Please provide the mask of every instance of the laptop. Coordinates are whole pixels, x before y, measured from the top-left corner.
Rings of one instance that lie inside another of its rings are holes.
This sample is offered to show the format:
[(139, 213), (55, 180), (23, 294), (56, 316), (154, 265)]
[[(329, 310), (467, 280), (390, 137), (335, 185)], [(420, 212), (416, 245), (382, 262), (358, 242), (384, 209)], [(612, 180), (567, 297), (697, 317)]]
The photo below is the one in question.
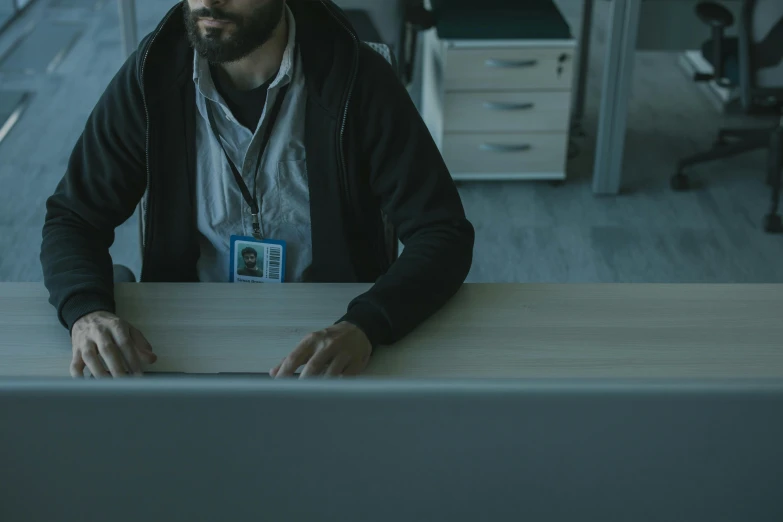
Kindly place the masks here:
[(0, 380), (0, 518), (3, 522), (274, 521), (396, 522), (429, 521), (623, 521), (754, 522), (783, 520), (783, 381), (648, 381), (396, 381), (353, 379), (298, 381), (234, 378), (208, 379), (192, 378), (103, 381), (39, 380)]

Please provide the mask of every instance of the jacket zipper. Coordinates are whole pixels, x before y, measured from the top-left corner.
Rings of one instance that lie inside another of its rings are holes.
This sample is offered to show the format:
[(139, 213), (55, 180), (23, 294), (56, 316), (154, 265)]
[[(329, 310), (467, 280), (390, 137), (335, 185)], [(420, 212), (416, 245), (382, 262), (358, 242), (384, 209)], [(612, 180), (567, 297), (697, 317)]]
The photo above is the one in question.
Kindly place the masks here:
[(167, 22), (176, 8), (170, 10), (163, 21), (158, 27), (146, 47), (142, 61), (140, 75), (141, 91), (144, 111), (145, 113), (145, 157), (146, 179), (146, 187), (147, 197), (143, 198), (142, 213), (141, 217), (143, 230), (141, 241), (142, 251), (142, 265), (140, 278), (143, 282), (146, 263), (148, 238), (151, 230), (150, 219), (148, 215), (148, 202), (152, 195), (150, 188), (151, 177), (149, 148), (150, 142), (150, 131), (149, 112), (146, 97), (144, 81), (145, 69), (150, 50), (160, 32)]
[[(343, 192), (347, 200), (346, 202), (352, 209), (357, 219), (361, 218), (359, 211), (354, 207), (349, 189), (347, 167), (346, 168), (345, 155), (344, 136), (350, 102), (352, 97), (356, 79), (358, 75), (358, 67), (359, 41), (357, 35), (332, 11), (324, 0), (321, 1), (332, 16), (350, 35), (354, 43), (354, 58), (351, 77), (347, 92), (338, 139), (339, 155), (338, 154), (342, 176), (341, 181), (343, 188)], [(383, 266), (388, 262), (385, 254), (379, 261), (379, 266)], [(383, 245), (385, 251), (386, 243), (384, 240)], [(385, 225), (384, 227), (384, 237), (385, 235)]]
[(353, 206), (350, 195), (347, 179), (348, 178), (344, 151), (344, 136), (347, 120), (349, 106), (352, 98), (355, 83), (358, 73), (358, 39), (354, 32), (335, 14), (324, 0), (320, 0), (330, 14), (350, 35), (354, 43), (354, 57), (350, 81), (348, 86), (338, 138), (338, 156), (340, 164), (341, 176), (341, 181), (343, 188), (343, 193), (347, 199), (346, 203), (351, 207)]

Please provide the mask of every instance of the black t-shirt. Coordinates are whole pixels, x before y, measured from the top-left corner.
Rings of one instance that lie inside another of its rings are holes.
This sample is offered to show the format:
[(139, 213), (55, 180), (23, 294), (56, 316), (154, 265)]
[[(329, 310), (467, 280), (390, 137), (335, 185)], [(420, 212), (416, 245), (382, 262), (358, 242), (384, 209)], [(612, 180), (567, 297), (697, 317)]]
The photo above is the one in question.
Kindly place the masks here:
[(258, 87), (250, 90), (239, 90), (233, 87), (225, 76), (223, 72), (214, 67), (211, 67), (211, 73), (215, 87), (239, 123), (253, 132), (255, 131), (262, 114), (266, 100), (268, 89), (275, 77), (275, 74), (266, 82)]

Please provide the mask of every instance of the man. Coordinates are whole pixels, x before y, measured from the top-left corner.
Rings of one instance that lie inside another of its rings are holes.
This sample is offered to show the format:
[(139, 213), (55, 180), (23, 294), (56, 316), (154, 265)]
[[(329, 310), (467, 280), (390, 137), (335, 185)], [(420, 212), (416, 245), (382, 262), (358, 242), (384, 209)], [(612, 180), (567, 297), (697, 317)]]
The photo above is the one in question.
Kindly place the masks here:
[(263, 272), (257, 265), (258, 252), (253, 248), (248, 246), (242, 250), (241, 254), (244, 264), (244, 268), (242, 268), (237, 271), (237, 275), (247, 277), (263, 278)]
[[(109, 253), (115, 228), (131, 216), (141, 200), (143, 212), (143, 282), (228, 281), (230, 251), (234, 235), (287, 242), (286, 281), (374, 282), (370, 290), (355, 298), (338, 322), (307, 337), (270, 374), (275, 377), (290, 376), (302, 366), (301, 375), (352, 375), (363, 371), (375, 346), (393, 344), (440, 308), (460, 287), (471, 266), (474, 234), (441, 156), (405, 90), (386, 61), (358, 39), (341, 11), (328, 0), (186, 0), (174, 7), (123, 66), (102, 95), (72, 153), (65, 176), (47, 203), (41, 258), (50, 299), (63, 325), (71, 329), (73, 352), (71, 375), (81, 376), (86, 366), (95, 377), (137, 374), (156, 357), (141, 332), (114, 314), (112, 263)], [(386, 222), (392, 225), (406, 249), (396, 261), (389, 255)]]

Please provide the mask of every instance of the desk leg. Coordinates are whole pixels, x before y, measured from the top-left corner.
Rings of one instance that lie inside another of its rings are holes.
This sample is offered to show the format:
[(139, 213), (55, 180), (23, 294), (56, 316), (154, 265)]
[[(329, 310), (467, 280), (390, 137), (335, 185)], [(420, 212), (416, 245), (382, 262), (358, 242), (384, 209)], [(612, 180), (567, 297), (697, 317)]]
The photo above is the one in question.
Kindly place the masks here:
[(583, 6), (581, 30), (579, 38), (578, 66), (572, 115), (572, 128), (581, 134), (582, 130), (581, 124), (584, 113), (587, 80), (589, 69), (589, 62), (590, 42), (592, 27), (594, 0), (584, 0)]
[(641, 0), (613, 0), (612, 14), (606, 51), (599, 117), (595, 160), (593, 176), (593, 193), (598, 194), (614, 195), (619, 193), (622, 179), (622, 164), (626, 125), (627, 109), (631, 85), (636, 46)]
[(118, 0), (118, 6), (121, 35), (122, 47), (125, 59), (135, 51), (138, 44), (137, 39), (137, 24), (135, 6), (135, 0)]

